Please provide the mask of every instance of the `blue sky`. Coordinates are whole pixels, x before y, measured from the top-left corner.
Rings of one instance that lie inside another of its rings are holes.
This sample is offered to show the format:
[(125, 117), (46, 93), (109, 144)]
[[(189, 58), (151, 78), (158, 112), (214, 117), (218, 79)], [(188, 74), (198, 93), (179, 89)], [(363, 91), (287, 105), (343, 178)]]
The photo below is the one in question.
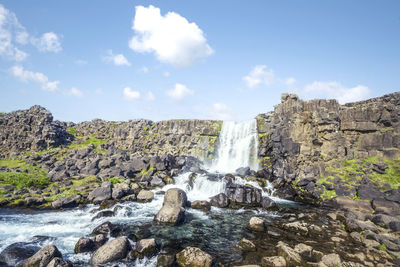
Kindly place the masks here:
[(273, 109), (280, 101), (280, 93), (295, 92), (305, 99), (317, 98), (336, 98), (342, 103), (354, 101), (398, 91), (400, 82), (400, 1), (238, 1), (154, 1), (62, 0), (58, 1), (2, 0), (0, 6), (0, 111), (7, 112), (39, 104), (49, 109), (56, 119), (76, 122), (98, 118), (109, 120), (150, 119), (155, 121), (176, 118), (223, 119), (246, 120)]

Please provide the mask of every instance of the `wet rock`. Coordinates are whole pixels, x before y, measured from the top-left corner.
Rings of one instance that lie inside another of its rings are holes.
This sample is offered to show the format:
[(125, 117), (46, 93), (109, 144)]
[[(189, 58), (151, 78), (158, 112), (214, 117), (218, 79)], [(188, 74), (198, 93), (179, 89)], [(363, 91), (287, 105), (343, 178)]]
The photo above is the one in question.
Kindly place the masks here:
[(143, 239), (137, 242), (134, 248), (135, 254), (135, 256), (139, 258), (150, 257), (154, 255), (157, 251), (157, 245), (155, 241), (156, 240), (152, 238), (150, 239)]
[(113, 217), (115, 215), (114, 211), (108, 210), (103, 210), (105, 211), (101, 211), (96, 214), (97, 215), (93, 217), (92, 220), (93, 221), (100, 218), (107, 217)]
[(105, 244), (108, 240), (106, 236), (103, 234), (99, 234), (93, 237), (95, 238), (92, 239), (95, 245), (95, 249), (99, 248), (100, 247)]
[(107, 234), (113, 235), (113, 232), (117, 232), (121, 229), (115, 225), (108, 221), (106, 221), (98, 226), (92, 231), (92, 235), (100, 235), (98, 234), (109, 235)]
[(79, 253), (91, 252), (95, 250), (96, 248), (95, 243), (92, 239), (83, 237), (79, 239), (74, 248), (74, 253), (78, 254)]
[(262, 199), (261, 206), (265, 209), (272, 210), (276, 210), (278, 207), (275, 201), (274, 201), (268, 197), (263, 197)]
[(163, 180), (159, 177), (153, 177), (150, 182), (150, 185), (153, 187), (163, 187), (165, 184)]
[(155, 221), (165, 223), (169, 223), (175, 225), (183, 222), (185, 218), (185, 207), (187, 203), (187, 197), (185, 192), (180, 189), (174, 188), (167, 190), (165, 195), (163, 205), (159, 212), (156, 215), (154, 219)]
[(53, 258), (57, 257), (62, 258), (62, 256), (56, 246), (52, 245), (47, 245), (39, 250), (39, 251), (32, 256), (25, 260), (19, 266), (23, 267), (44, 266), (45, 266), (50, 263)]
[(146, 190), (142, 189), (144, 190), (141, 190), (137, 196), (137, 201), (140, 202), (150, 202), (152, 201), (154, 197), (154, 193), (150, 191)]
[(50, 262), (46, 267), (73, 267), (73, 265), (71, 261), (62, 259), (63, 258), (55, 257)]
[(270, 266), (279, 267), (286, 267), (286, 261), (284, 257), (280, 256), (274, 256), (270, 257), (263, 257), (262, 260), (262, 266), (265, 267), (272, 267)]
[(210, 201), (210, 204), (213, 206), (220, 208), (224, 208), (228, 207), (228, 206), (230, 202), (228, 198), (225, 193), (221, 193), (217, 195), (212, 197)]
[(51, 204), (54, 209), (67, 208), (72, 208), (78, 206), (81, 199), (81, 195), (77, 194), (75, 194), (70, 197), (62, 198), (55, 201), (51, 203)]
[(157, 266), (162, 267), (173, 267), (176, 259), (175, 255), (164, 254), (160, 254), (157, 259)]
[(262, 194), (261, 190), (252, 186), (235, 184), (232, 184), (226, 187), (226, 194), (227, 196), (230, 201), (230, 206), (232, 206), (232, 208), (236, 208), (236, 206), (261, 206)]
[(249, 171), (251, 171), (249, 167), (240, 167), (242, 168), (238, 168), (235, 172), (236, 172), (236, 174), (243, 176), (251, 175), (250, 174), (251, 172)]
[(184, 249), (176, 255), (177, 260), (177, 264), (182, 267), (211, 267), (212, 261), (213, 261), (211, 256), (207, 253), (198, 248), (194, 247), (187, 247)]
[(338, 254), (332, 253), (333, 254), (324, 255), (321, 260), (326, 266), (331, 267), (341, 266), (341, 260)]
[(249, 227), (251, 230), (258, 231), (263, 231), (265, 230), (264, 221), (260, 218), (256, 217), (252, 217), (249, 222)]
[(30, 246), (26, 243), (20, 243), (15, 243), (10, 245), (3, 250), (0, 254), (0, 262), (4, 262), (5, 263), (9, 266), (15, 266), (20, 262), (25, 259), (33, 255), (34, 255), (37, 250)]
[(191, 208), (195, 209), (199, 209), (205, 211), (210, 211), (211, 207), (211, 204), (207, 201), (197, 201), (199, 200), (192, 202), (191, 204)]
[(296, 266), (300, 265), (300, 267), (303, 263), (303, 260), (300, 255), (296, 252), (290, 247), (285, 243), (281, 241), (279, 241), (277, 245), (278, 255), (284, 258), (288, 266)]
[(92, 256), (91, 260), (91, 264), (94, 265), (103, 264), (120, 260), (126, 257), (128, 253), (129, 246), (129, 242), (127, 238), (125, 237), (120, 237), (110, 241), (96, 250)]
[(241, 251), (246, 252), (256, 251), (256, 247), (254, 243), (248, 239), (242, 238), (239, 242), (238, 246)]

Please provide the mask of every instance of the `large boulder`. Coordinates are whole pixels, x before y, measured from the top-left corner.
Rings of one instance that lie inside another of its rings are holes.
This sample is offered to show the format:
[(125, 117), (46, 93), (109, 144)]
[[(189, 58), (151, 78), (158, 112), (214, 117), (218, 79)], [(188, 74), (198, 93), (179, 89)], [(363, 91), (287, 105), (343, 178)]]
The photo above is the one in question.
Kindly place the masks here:
[(277, 245), (278, 255), (284, 258), (288, 266), (302, 266), (304, 262), (300, 255), (293, 249), (290, 247), (285, 243), (281, 241), (279, 241)]
[(259, 189), (248, 185), (230, 184), (226, 189), (226, 194), (230, 201), (232, 207), (239, 206), (261, 206), (262, 196), (262, 191)]
[(91, 264), (94, 265), (98, 265), (116, 261), (120, 260), (124, 258), (125, 258), (128, 253), (129, 247), (129, 242), (127, 238), (125, 237), (120, 237), (110, 241), (96, 250), (92, 256), (91, 260)]
[(57, 248), (57, 247), (51, 244), (42, 248), (36, 253), (34, 255), (23, 261), (23, 263), (17, 266), (24, 267), (47, 266), (55, 257), (62, 258), (62, 256), (60, 252)]
[(211, 206), (210, 202), (206, 201), (200, 201), (198, 200), (191, 203), (191, 208), (195, 209), (199, 209), (205, 211), (210, 211), (211, 207)]
[(212, 263), (212, 256), (198, 248), (194, 247), (186, 247), (185, 249), (180, 252), (176, 255), (177, 260), (177, 264), (182, 267), (210, 267)]
[(167, 191), (164, 198), (163, 206), (157, 214), (154, 219), (155, 221), (165, 223), (169, 223), (175, 225), (183, 222), (185, 218), (185, 207), (187, 204), (187, 198), (186, 193), (182, 190), (177, 188), (173, 188), (168, 190)]
[(28, 245), (27, 243), (14, 243), (5, 248), (0, 254), (0, 262), (4, 262), (5, 263), (9, 266), (15, 266), (21, 261), (35, 254), (36, 250)]

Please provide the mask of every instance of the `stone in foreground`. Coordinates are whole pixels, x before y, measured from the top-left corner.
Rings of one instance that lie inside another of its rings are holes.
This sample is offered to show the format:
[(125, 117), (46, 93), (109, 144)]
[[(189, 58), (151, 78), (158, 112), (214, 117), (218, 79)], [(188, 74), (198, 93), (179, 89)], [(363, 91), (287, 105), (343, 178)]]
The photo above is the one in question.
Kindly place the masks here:
[(265, 230), (264, 221), (261, 219), (257, 217), (252, 217), (249, 222), (249, 227), (251, 230), (258, 231), (263, 231)]
[(129, 247), (129, 242), (127, 238), (125, 237), (119, 237), (107, 243), (94, 252), (91, 259), (91, 264), (94, 265), (103, 264), (120, 260), (126, 257)]
[(54, 258), (59, 257), (57, 258), (62, 258), (62, 256), (60, 252), (57, 247), (51, 244), (42, 248), (35, 254), (26, 260), (21, 264), (17, 266), (23, 267), (40, 266), (47, 266), (53, 259)]
[(185, 249), (180, 252), (176, 255), (177, 260), (177, 264), (182, 267), (210, 267), (212, 263), (212, 256), (198, 248), (194, 247), (186, 247)]
[(262, 258), (262, 266), (264, 267), (268, 267), (272, 266), (277, 267), (286, 267), (286, 259), (281, 256), (273, 256), (271, 257), (266, 257)]
[(155, 221), (165, 223), (169, 223), (175, 225), (179, 224), (183, 222), (185, 218), (185, 207), (187, 203), (187, 197), (185, 192), (180, 189), (175, 188), (167, 190), (165, 195), (163, 205), (159, 212), (157, 214), (154, 219)]

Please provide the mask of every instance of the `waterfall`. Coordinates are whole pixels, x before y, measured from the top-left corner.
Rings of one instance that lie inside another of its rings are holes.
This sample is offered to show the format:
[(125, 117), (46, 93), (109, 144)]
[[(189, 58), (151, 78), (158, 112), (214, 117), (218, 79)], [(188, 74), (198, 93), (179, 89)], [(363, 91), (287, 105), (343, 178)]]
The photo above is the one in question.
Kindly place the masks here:
[(257, 157), (258, 139), (257, 133), (256, 120), (252, 120), (250, 121), (242, 122), (238, 123), (230, 121), (224, 121), (222, 127), (219, 139), (219, 144), (216, 157), (210, 169), (213, 171), (221, 173), (235, 172), (235, 170), (241, 167), (249, 167), (254, 170), (258, 170), (258, 161)]

